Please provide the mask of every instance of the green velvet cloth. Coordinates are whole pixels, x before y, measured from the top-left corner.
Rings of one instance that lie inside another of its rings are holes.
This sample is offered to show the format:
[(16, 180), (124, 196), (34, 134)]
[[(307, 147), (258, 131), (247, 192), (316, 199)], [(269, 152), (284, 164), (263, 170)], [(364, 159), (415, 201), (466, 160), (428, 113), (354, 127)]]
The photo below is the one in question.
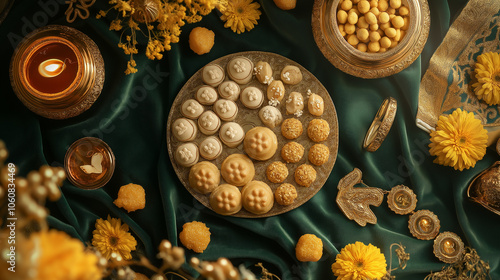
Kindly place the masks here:
[[(438, 47), (454, 19), (466, 4), (465, 0), (429, 0), (431, 15), (430, 35), (422, 55), (410, 66), (398, 74), (386, 78), (366, 80), (345, 74), (331, 65), (316, 46), (311, 29), (312, 1), (299, 0), (296, 9), (289, 11), (279, 10), (271, 0), (260, 0), (262, 15), (253, 31), (237, 34), (226, 28), (215, 11), (200, 22), (184, 26), (178, 43), (159, 61), (149, 61), (143, 53), (145, 39), (139, 36), (141, 51), (135, 57), (140, 71), (133, 75), (123, 75), (128, 58), (117, 46), (121, 33), (109, 30), (110, 18), (78, 20), (69, 25), (65, 20), (63, 0), (17, 0), (0, 28), (1, 46), (0, 138), (5, 141), (10, 152), (8, 161), (17, 164), (21, 177), (44, 164), (61, 166), (67, 149), (75, 140), (87, 136), (99, 137), (109, 144), (116, 157), (116, 170), (110, 182), (100, 190), (80, 190), (65, 180), (60, 201), (48, 203), (51, 214), (48, 221), (51, 227), (65, 231), (84, 242), (90, 242), (96, 219), (111, 215), (127, 223), (138, 242), (138, 251), (154, 260), (162, 238), (179, 245), (178, 235), (184, 223), (195, 220), (205, 222), (212, 232), (210, 245), (202, 255), (187, 251), (187, 256), (210, 260), (225, 256), (236, 264), (243, 263), (258, 272), (253, 264), (260, 262), (284, 280), (299, 279), (335, 279), (330, 267), (336, 256), (345, 245), (359, 241), (379, 247), (388, 259), (391, 243), (403, 243), (411, 257), (405, 270), (397, 270), (394, 274), (399, 279), (422, 279), (431, 271), (438, 271), (445, 265), (432, 254), (433, 241), (423, 241), (412, 237), (408, 229), (408, 216), (399, 216), (390, 211), (385, 202), (379, 207), (372, 208), (378, 219), (378, 224), (361, 227), (344, 216), (335, 202), (338, 181), (355, 167), (362, 169), (364, 183), (387, 190), (398, 184), (405, 184), (414, 190), (418, 199), (417, 209), (428, 209), (437, 214), (441, 222), (441, 231), (456, 232), (467, 245), (476, 249), (484, 260), (490, 262), (492, 279), (500, 279), (500, 217), (467, 199), (465, 191), (471, 179), (499, 158), (494, 149), (488, 149), (486, 156), (474, 168), (461, 172), (435, 164), (428, 151), (429, 135), (415, 126), (420, 80), (434, 51)], [(196, 71), (212, 60), (231, 53), (254, 50), (273, 52), (294, 60), (314, 74), (328, 90), (336, 107), (339, 124), (339, 149), (336, 163), (326, 184), (311, 200), (293, 211), (269, 218), (247, 219), (221, 216), (204, 207), (192, 197), (176, 177), (167, 152), (166, 125), (171, 105), (181, 87)], [(15, 96), (9, 82), (9, 66), (16, 42), (34, 28), (49, 24), (67, 25), (84, 32), (97, 43), (105, 60), (106, 76), (101, 96), (89, 110), (78, 116), (67, 120), (50, 120), (31, 113)], [(398, 111), (393, 127), (380, 149), (373, 153), (362, 150), (363, 138), (382, 101), (390, 96), (398, 100)], [(147, 203), (145, 209), (129, 213), (114, 205), (119, 187), (129, 183), (141, 184), (146, 190)], [(302, 234), (313, 233), (323, 240), (324, 252), (320, 262), (302, 263), (295, 258), (295, 245)], [(189, 31), (196, 26), (203, 26), (215, 31), (215, 45), (209, 54), (198, 56), (189, 49), (188, 39)], [(107, 9), (107, 1), (101, 0), (90, 10), (94, 16), (99, 9)]]

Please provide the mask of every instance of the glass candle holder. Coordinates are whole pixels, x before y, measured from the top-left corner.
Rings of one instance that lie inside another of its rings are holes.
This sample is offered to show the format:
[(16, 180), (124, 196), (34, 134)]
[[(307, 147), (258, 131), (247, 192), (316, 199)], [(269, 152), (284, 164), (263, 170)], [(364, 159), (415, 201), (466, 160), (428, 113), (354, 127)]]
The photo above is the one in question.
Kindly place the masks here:
[(104, 68), (104, 61), (96, 44), (87, 36), (78, 30), (65, 26), (51, 25), (36, 30), (26, 36), (16, 49), (12, 58), (10, 68), (10, 77), (12, 86), (16, 94), (26, 107), (37, 114), (52, 119), (64, 119), (76, 116), (89, 109), (99, 96), (103, 87), (105, 73)]
[(74, 142), (69, 148), (66, 153), (64, 163), (68, 179), (71, 183), (80, 188), (85, 189), (96, 189), (100, 188), (109, 182), (114, 172), (115, 166), (115, 157), (110, 147), (105, 142), (100, 139), (92, 137), (85, 137)]

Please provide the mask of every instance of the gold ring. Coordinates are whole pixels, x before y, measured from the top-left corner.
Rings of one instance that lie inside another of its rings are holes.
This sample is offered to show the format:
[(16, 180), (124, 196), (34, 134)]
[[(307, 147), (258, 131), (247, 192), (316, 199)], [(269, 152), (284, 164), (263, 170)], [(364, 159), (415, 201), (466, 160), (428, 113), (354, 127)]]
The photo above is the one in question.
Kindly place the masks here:
[(397, 109), (397, 102), (395, 98), (389, 97), (384, 100), (378, 111), (365, 136), (363, 143), (363, 148), (368, 151), (373, 152), (377, 150), (381, 145), (387, 136), (392, 125), (394, 121)]

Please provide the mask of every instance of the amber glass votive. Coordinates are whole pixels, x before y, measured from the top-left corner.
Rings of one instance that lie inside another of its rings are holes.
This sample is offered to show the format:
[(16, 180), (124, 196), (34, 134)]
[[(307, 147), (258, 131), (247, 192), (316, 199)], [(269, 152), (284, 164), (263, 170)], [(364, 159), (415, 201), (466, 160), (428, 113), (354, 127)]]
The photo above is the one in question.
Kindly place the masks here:
[(100, 139), (92, 137), (85, 137), (74, 142), (69, 148), (66, 153), (64, 163), (68, 179), (71, 183), (80, 188), (85, 189), (97, 189), (104, 186), (111, 178), (114, 172), (115, 166), (115, 157), (110, 147), (105, 142)]
[(36, 30), (26, 36), (16, 49), (11, 61), (10, 76), (12, 86), (16, 94), (26, 107), (32, 111), (42, 116), (53, 119), (66, 119), (80, 114), (91, 107), (100, 94), (104, 83), (104, 61), (96, 44), (87, 36), (78, 30), (65, 26), (51, 25)]

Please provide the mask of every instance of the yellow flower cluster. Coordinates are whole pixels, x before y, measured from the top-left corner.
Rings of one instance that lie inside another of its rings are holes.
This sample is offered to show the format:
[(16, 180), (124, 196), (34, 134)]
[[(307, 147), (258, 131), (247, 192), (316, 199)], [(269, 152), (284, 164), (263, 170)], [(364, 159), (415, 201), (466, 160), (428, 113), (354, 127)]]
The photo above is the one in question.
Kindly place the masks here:
[(93, 232), (92, 244), (106, 259), (110, 259), (113, 253), (117, 254), (125, 260), (130, 260), (132, 257), (130, 252), (136, 249), (137, 242), (133, 236), (129, 232), (129, 228), (127, 224), (122, 224), (120, 219), (108, 217), (107, 220), (99, 219), (96, 222), (95, 226), (96, 228)]
[[(177, 0), (173, 1), (165, 0), (109, 0), (108, 4), (112, 5), (110, 9), (106, 11), (100, 10), (96, 18), (105, 17), (110, 11), (114, 10), (118, 12), (117, 17), (110, 24), (110, 30), (123, 31), (118, 46), (123, 50), (125, 54), (130, 56), (125, 73), (129, 74), (137, 72), (136, 64), (133, 55), (138, 53), (138, 46), (137, 35), (138, 31), (148, 35), (148, 42), (145, 53), (148, 58), (152, 60), (157, 59), (162, 59), (163, 52), (171, 49), (171, 44), (178, 42), (181, 31), (181, 27), (188, 23), (194, 23), (200, 21), (204, 15), (206, 15), (212, 11), (218, 0)], [(122, 40), (126, 33), (130, 34), (125, 36), (125, 40)], [(144, 31), (140, 26), (145, 25)]]
[(477, 82), (473, 84), (474, 92), (479, 100), (483, 100), (489, 105), (496, 105), (500, 104), (500, 54), (495, 52), (490, 52), (481, 54), (477, 57), (477, 61), (475, 67), (475, 77), (477, 80)]
[(354, 280), (377, 279), (382, 278), (386, 273), (387, 264), (385, 257), (381, 252), (379, 248), (371, 244), (367, 245), (359, 241), (352, 244), (346, 245), (336, 257), (336, 261), (331, 266), (332, 271), (338, 280)]
[(80, 241), (71, 237), (63, 232), (54, 230), (48, 231), (41, 231), (30, 236), (30, 239), (38, 243), (40, 247), (40, 253), (33, 257), (38, 257), (38, 266), (36, 280), (43, 280), (50, 279), (53, 280), (97, 280), (102, 278), (102, 272), (98, 264), (98, 256), (85, 250), (84, 244)]
[(488, 137), (487, 132), (483, 127), (480, 120), (476, 119), (473, 113), (464, 111), (458, 108), (451, 114), (447, 116), (440, 116), (435, 131), (431, 132), (430, 154), (437, 157), (433, 162), (446, 166), (450, 166), (457, 170), (469, 169), (470, 167), (474, 167), (476, 162), (485, 156)]
[(246, 31), (250, 31), (252, 29), (258, 24), (257, 21), (260, 17), (261, 13), (259, 9), (260, 5), (256, 2), (252, 2), (252, 0), (221, 0), (219, 4), (218, 8), (222, 14), (221, 18), (225, 23), (224, 27), (229, 28), (234, 32), (240, 34)]

